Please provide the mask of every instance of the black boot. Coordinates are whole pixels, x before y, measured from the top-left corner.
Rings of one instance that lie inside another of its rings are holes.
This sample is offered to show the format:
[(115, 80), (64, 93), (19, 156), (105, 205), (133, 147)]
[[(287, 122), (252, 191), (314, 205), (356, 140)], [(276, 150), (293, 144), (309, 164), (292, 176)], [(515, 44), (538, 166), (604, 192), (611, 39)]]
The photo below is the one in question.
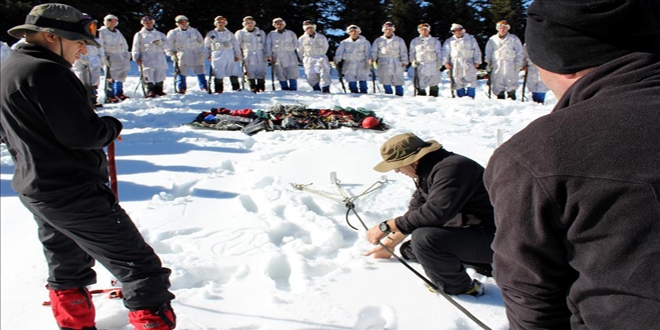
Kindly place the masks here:
[(260, 92), (264, 92), (266, 88), (265, 87), (265, 79), (257, 79), (257, 90)]
[(439, 93), (439, 87), (437, 86), (431, 86), (429, 91), (429, 95), (433, 97), (438, 97)]
[(147, 94), (146, 97), (149, 98), (153, 98), (157, 96), (156, 91), (155, 93), (156, 86), (152, 83), (148, 82), (150, 83), (146, 83), (146, 90)]
[(509, 91), (511, 92), (507, 92), (507, 97), (515, 101), (516, 99), (516, 95), (515, 91)]
[(497, 94), (497, 99), (505, 99), (505, 92), (503, 91)]
[(420, 96), (426, 96), (427, 94), (426, 95), (426, 91), (425, 89), (417, 88), (417, 95)]
[(214, 91), (219, 94), (223, 92), (223, 80), (221, 79), (215, 79), (214, 77)]
[(230, 76), (230, 82), (232, 86), (232, 90), (236, 91), (240, 90), (240, 86), (239, 81), (237, 76)]
[(251, 92), (255, 93), (259, 90), (258, 89), (255, 79), (248, 79), (249, 87)]
[(155, 91), (158, 96), (162, 96), (166, 95), (163, 90), (164, 86), (164, 82), (157, 82), (155, 86)]

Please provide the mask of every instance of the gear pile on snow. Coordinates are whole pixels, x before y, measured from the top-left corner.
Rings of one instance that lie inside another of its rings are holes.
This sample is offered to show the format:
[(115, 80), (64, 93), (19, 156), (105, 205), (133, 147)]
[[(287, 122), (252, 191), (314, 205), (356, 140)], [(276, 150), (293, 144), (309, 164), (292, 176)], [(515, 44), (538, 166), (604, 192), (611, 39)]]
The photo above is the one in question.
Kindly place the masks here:
[(250, 136), (260, 131), (315, 129), (335, 129), (343, 127), (378, 130), (383, 131), (389, 128), (380, 118), (376, 117), (374, 111), (362, 108), (341, 107), (336, 106), (332, 109), (311, 109), (302, 104), (289, 105), (277, 104), (264, 110), (256, 110), (248, 109), (232, 110), (224, 108), (213, 108), (198, 115), (190, 125), (196, 128), (200, 128), (224, 130), (239, 130)]

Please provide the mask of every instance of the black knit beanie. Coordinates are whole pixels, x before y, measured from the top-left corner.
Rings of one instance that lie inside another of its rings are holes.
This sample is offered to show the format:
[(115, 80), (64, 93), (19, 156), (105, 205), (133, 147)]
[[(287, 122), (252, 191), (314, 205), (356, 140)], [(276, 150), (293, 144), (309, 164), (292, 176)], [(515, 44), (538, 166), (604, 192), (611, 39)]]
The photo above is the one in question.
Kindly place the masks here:
[(551, 72), (563, 74), (574, 73), (592, 67), (598, 66), (625, 55), (635, 52), (660, 52), (660, 0), (535, 0), (529, 7), (527, 12), (528, 16), (525, 38), (527, 50), (531, 61), (538, 66)]

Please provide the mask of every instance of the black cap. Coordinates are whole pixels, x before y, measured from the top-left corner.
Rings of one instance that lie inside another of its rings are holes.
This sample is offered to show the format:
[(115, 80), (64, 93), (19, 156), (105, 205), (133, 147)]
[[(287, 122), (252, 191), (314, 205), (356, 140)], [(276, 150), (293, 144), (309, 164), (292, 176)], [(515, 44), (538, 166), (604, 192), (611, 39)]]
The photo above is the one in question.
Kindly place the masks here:
[(658, 52), (660, 48), (660, 1), (654, 0), (536, 0), (529, 7), (527, 11), (528, 18), (525, 36), (526, 47), (531, 61), (538, 66), (551, 72), (563, 74), (574, 73), (588, 68), (595, 67), (634, 52)]

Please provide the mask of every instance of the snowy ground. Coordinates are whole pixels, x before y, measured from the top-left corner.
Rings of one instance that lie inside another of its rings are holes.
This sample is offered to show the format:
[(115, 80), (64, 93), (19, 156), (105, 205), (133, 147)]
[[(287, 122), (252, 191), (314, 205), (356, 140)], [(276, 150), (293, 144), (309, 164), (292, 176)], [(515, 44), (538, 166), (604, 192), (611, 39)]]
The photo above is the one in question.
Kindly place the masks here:
[[(298, 92), (270, 91), (256, 95), (245, 91), (210, 95), (198, 91), (196, 83), (189, 77), (189, 94), (173, 95), (171, 74), (166, 83), (166, 97), (144, 100), (134, 93), (137, 81), (134, 69), (125, 87), (131, 100), (99, 109), (99, 115), (111, 115), (124, 122), (123, 141), (116, 143), (120, 201), (146, 238), (173, 273), (171, 278), (179, 329), (475, 329), (479, 328), (446, 300), (426, 290), (425, 284), (396, 260), (380, 260), (362, 256), (371, 247), (359, 222), (351, 215), (350, 222), (361, 230), (355, 231), (345, 223), (345, 205), (312, 193), (294, 189), (291, 183), (310, 184), (311, 188), (337, 194), (329, 175), (334, 171), (349, 195), (357, 195), (383, 177), (371, 168), (380, 161), (379, 145), (393, 135), (412, 131), (424, 139), (436, 139), (451, 151), (471, 157), (485, 166), (497, 143), (498, 129), (505, 140), (536, 118), (548, 113), (557, 100), (549, 93), (549, 105), (487, 99), (483, 80), (475, 99), (451, 99), (446, 76), (439, 98), (415, 97), (409, 77), (404, 98), (378, 94), (358, 95), (343, 94), (336, 78), (330, 95), (312, 92), (301, 77)], [(57, 329), (49, 307), (40, 306), (48, 297), (45, 288), (47, 270), (33, 220), (9, 186), (14, 167), (4, 144), (1, 151), (1, 329)], [(393, 128), (386, 132), (342, 128), (338, 130), (261, 132), (251, 137), (239, 132), (196, 130), (182, 124), (192, 121), (200, 112), (214, 107), (264, 109), (276, 103), (291, 104), (301, 102), (312, 108), (361, 107), (373, 110)], [(415, 185), (403, 175), (388, 172), (386, 182), (379, 190), (355, 200), (356, 210), (369, 227), (404, 212)], [(486, 284), (486, 296), (454, 298), (492, 329), (508, 329), (503, 303), (495, 281), (468, 271)], [(95, 297), (98, 329), (131, 329), (122, 302), (102, 294)], [(98, 265), (99, 283), (91, 288), (109, 288), (111, 275)]]

